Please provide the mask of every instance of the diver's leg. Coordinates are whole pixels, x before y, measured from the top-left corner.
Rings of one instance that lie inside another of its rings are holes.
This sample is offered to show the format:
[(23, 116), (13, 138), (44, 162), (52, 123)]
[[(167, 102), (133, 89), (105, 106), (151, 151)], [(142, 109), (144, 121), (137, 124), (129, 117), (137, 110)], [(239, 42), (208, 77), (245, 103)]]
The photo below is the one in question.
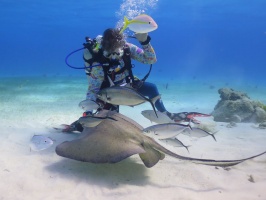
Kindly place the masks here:
[[(62, 132), (73, 132), (75, 131), (82, 132), (84, 128), (82, 126), (79, 122), (78, 120), (74, 122), (70, 125), (63, 125), (65, 126), (63, 130), (62, 128)], [(114, 105), (110, 104), (109, 104), (102, 109), (107, 109), (107, 110), (119, 112), (119, 106)], [(83, 113), (83, 117), (87, 116), (92, 115), (92, 112), (88, 111)]]
[(64, 125), (64, 129), (63, 127), (62, 132), (70, 133), (76, 131), (81, 132), (83, 131), (83, 127), (82, 126), (78, 121), (78, 120), (69, 125)]
[(119, 106), (118, 105), (114, 105), (112, 104), (106, 103), (102, 109), (113, 111), (115, 111), (119, 113)]
[[(172, 113), (166, 110), (166, 109), (161, 98), (160, 98), (155, 102), (155, 106), (157, 110), (167, 115), (170, 119), (175, 121), (178, 122), (183, 120), (186, 119), (186, 113)], [(146, 96), (150, 99), (151, 99), (159, 95), (158, 89), (156, 85), (152, 83), (146, 82), (144, 82), (141, 87), (136, 90), (142, 94), (142, 95)]]
[[(142, 94), (142, 95), (146, 96), (150, 99), (151, 99), (159, 95), (158, 89), (156, 85), (152, 83), (146, 82), (144, 82), (141, 87), (136, 90)], [(161, 99), (160, 97), (155, 103), (155, 106), (158, 111), (163, 112), (167, 112), (162, 100)]]

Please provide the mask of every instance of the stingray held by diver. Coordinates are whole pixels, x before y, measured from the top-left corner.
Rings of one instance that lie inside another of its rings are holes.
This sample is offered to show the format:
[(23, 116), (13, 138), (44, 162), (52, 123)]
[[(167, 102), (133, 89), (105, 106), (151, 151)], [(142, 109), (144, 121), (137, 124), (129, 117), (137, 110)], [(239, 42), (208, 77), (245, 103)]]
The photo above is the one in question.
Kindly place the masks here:
[[(72, 141), (67, 141), (60, 144), (56, 147), (56, 153), (60, 156), (80, 161), (94, 163), (116, 163), (125, 159), (135, 154), (138, 154), (146, 167), (150, 168), (165, 158), (165, 154), (181, 160), (189, 161), (194, 163), (215, 166), (232, 166), (240, 163), (246, 160), (251, 159), (266, 153), (266, 151), (260, 154), (248, 158), (236, 160), (221, 160), (201, 159), (182, 156), (172, 152), (162, 146), (153, 139), (147, 136), (142, 133), (143, 128), (133, 120), (119, 113), (112, 111), (101, 111), (96, 115), (103, 118), (103, 121), (93, 128), (87, 128), (85, 127), (79, 138)], [(105, 118), (107, 115), (113, 119)]]

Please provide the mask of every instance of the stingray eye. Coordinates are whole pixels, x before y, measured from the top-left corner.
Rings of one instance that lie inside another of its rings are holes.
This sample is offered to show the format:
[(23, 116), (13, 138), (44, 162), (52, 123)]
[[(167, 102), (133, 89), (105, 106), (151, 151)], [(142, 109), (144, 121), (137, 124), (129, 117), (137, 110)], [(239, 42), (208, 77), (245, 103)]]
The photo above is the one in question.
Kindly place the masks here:
[(111, 97), (108, 97), (107, 95), (107, 101), (111, 101)]

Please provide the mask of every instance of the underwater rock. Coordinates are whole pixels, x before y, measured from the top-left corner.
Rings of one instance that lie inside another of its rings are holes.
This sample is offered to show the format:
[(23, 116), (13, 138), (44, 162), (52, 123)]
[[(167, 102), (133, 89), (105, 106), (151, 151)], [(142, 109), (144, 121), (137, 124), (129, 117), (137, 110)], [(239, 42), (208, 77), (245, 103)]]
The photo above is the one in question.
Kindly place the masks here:
[(260, 125), (259, 123), (259, 128), (264, 129), (266, 129), (266, 121), (262, 123)]
[(257, 117), (257, 121), (260, 122), (264, 122), (266, 119), (266, 118), (265, 114), (266, 116), (265, 112), (266, 114), (265, 110), (260, 107), (256, 107), (255, 110), (255, 114), (253, 114)]
[(242, 92), (236, 91), (230, 88), (222, 88), (218, 90), (218, 92), (220, 95), (221, 100), (230, 100), (234, 101), (240, 99), (246, 99), (244, 98), (250, 99), (248, 95), (247, 94)]
[(237, 126), (238, 125), (234, 122), (230, 122), (229, 125), (228, 123), (226, 127), (228, 128), (232, 128)]
[(221, 99), (219, 100), (212, 113), (213, 118), (214, 116), (214, 121), (227, 122), (237, 122), (235, 123), (244, 122), (253, 122), (258, 123), (262, 122), (266, 120), (266, 111), (261, 107), (261, 103), (257, 101), (251, 100), (249, 96), (245, 93), (228, 88), (222, 88), (218, 90)]
[(237, 123), (241, 122), (241, 117), (239, 115), (235, 114), (231, 117), (231, 122), (233, 123)]

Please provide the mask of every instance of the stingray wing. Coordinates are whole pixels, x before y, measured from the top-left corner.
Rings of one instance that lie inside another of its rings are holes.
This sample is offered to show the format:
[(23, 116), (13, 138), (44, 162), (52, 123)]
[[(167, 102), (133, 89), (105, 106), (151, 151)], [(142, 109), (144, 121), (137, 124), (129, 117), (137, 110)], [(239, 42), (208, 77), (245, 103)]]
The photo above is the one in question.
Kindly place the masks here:
[(161, 153), (162, 152), (155, 150), (157, 149), (149, 148), (145, 148), (146, 153), (140, 153), (139, 155), (145, 166), (149, 168), (153, 167), (153, 166), (159, 162), (159, 160), (163, 160), (165, 158), (165, 154)]
[(76, 140), (71, 141), (60, 144), (56, 147), (56, 153), (60, 156), (77, 160), (86, 162), (99, 163), (115, 163), (120, 161), (135, 154), (144, 153), (146, 152), (140, 142), (138, 142), (137, 138), (134, 138), (134, 133), (129, 134), (130, 129), (128, 130), (122, 130), (118, 123), (116, 123), (112, 120), (104, 120), (104, 123), (102, 123), (96, 127), (92, 128), (85, 128), (82, 134), (82, 137)]

